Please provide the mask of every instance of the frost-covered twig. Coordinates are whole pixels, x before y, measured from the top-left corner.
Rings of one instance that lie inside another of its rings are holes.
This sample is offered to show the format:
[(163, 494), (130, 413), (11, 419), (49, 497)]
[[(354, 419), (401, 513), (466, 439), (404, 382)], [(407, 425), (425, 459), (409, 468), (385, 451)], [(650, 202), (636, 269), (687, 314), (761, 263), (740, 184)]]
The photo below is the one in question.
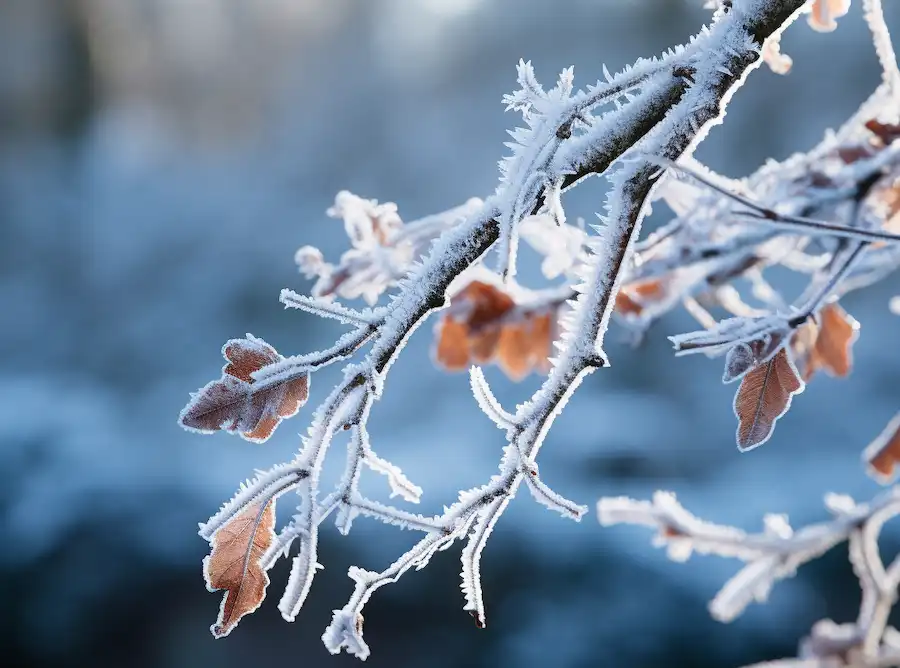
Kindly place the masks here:
[(799, 567), (845, 541), (850, 543), (850, 558), (862, 589), (861, 611), (855, 623), (837, 625), (830, 620), (819, 621), (801, 645), (799, 658), (765, 663), (757, 666), (809, 666), (813, 668), (874, 668), (896, 664), (900, 657), (900, 646), (896, 642), (897, 632), (887, 626), (888, 616), (896, 600), (900, 581), (900, 560), (896, 559), (887, 569), (881, 561), (878, 539), (883, 523), (900, 514), (900, 488), (894, 487), (868, 503), (858, 504), (846, 496), (831, 494), (824, 501), (835, 519), (793, 530), (784, 515), (769, 515), (764, 518), (765, 531), (752, 535), (736, 528), (709, 523), (694, 516), (682, 506), (671, 493), (657, 492), (650, 503), (624, 497), (601, 499), (597, 506), (600, 523), (605, 526), (622, 523), (648, 526), (658, 530), (653, 544), (666, 547), (672, 560), (685, 561), (695, 552), (739, 559), (747, 564), (724, 585), (709, 606), (712, 616), (722, 622), (733, 621), (753, 601), (764, 602), (775, 582), (794, 575)]
[[(790, 333), (808, 324), (793, 313), (754, 311), (729, 283), (737, 276), (752, 276), (758, 294), (767, 294), (760, 268), (785, 261), (803, 269), (827, 288), (816, 293), (808, 318), (835, 314), (824, 302), (855, 280), (863, 284), (896, 264), (895, 235), (834, 221), (824, 226), (797, 222), (857, 196), (856, 212), (870, 209), (857, 195), (862, 181), (875, 193), (893, 173), (895, 149), (892, 125), (869, 128), (882, 144), (845, 161), (838, 142), (818, 152), (844, 164), (817, 177), (816, 187), (784, 193), (772, 185), (785, 173), (769, 166), (747, 181), (745, 196), (755, 195), (770, 217), (723, 226), (720, 214), (734, 206), (733, 194), (696, 189), (676, 222), (638, 246), (641, 223), (658, 186), (677, 212), (671, 177), (660, 165), (684, 164), (712, 125), (720, 122), (730, 97), (804, 5), (804, 0), (737, 0), (720, 3), (711, 26), (659, 59), (643, 60), (585, 91), (574, 91), (571, 69), (563, 71), (555, 88), (544, 92), (528, 63), (519, 63), (519, 90), (504, 99), (508, 107), (524, 114), (527, 129), (513, 131), (512, 156), (501, 162), (501, 181), (494, 195), (406, 225), (393, 206), (340, 193), (330, 214), (343, 220), (353, 246), (335, 267), (310, 246), (299, 249), (296, 260), (307, 277), (319, 277), (310, 298), (285, 289), (283, 304), (341, 322), (352, 329), (325, 352), (286, 358), (255, 336), (228, 342), (222, 377), (200, 389), (181, 416), (183, 425), (205, 432), (226, 430), (260, 442), (307, 400), (311, 373), (370, 347), (362, 359), (346, 365), (342, 380), (316, 409), (299, 453), (291, 463), (262, 473), (205, 525), (202, 535), (212, 542), (229, 523), (256, 517), (243, 558), (257, 577), (299, 543), (279, 610), (292, 621), (304, 603), (318, 566), (318, 527), (333, 514), (340, 532), (348, 533), (357, 514), (421, 532), (421, 539), (382, 572), (351, 568), (355, 589), (348, 603), (335, 614), (322, 639), (333, 654), (345, 649), (363, 659), (370, 653), (362, 635), (362, 609), (375, 590), (400, 578), (410, 567), (423, 568), (435, 552), (464, 540), (461, 561), (465, 607), (482, 627), (486, 625), (479, 563), (488, 537), (523, 481), (537, 501), (569, 518), (579, 519), (588, 509), (559, 495), (540, 476), (536, 458), (550, 427), (584, 377), (608, 363), (602, 343), (614, 309), (645, 321), (682, 302), (708, 324), (709, 316), (699, 301), (702, 285), (718, 292), (721, 302), (743, 315), (684, 341), (686, 347), (728, 353), (733, 377), (751, 376), (755, 365), (775, 364), (799, 373), (782, 352)], [(372, 448), (366, 425), (391, 368), (411, 335), (432, 314), (463, 293), (473, 302), (446, 310), (465, 320), (465, 358), (490, 360), (490, 346), (499, 344), (507, 357), (535, 355), (526, 339), (539, 323), (548, 337), (550, 312), (559, 319), (557, 351), (547, 366), (549, 374), (535, 395), (510, 414), (497, 403), (479, 368), (471, 371), (472, 388), (483, 411), (507, 436), (498, 472), (483, 485), (464, 492), (437, 517), (425, 517), (363, 496), (357, 483), (365, 467), (386, 476), (392, 495), (417, 503), (422, 491)], [(606, 175), (610, 186), (604, 213), (594, 236), (565, 222), (561, 193), (591, 175)], [(565, 276), (567, 284), (534, 293), (514, 283), (517, 239), (521, 236), (546, 256), (545, 272)], [(280, 532), (256, 536), (278, 495), (290, 489), (301, 497), (296, 513)], [(333, 440), (348, 436), (345, 473), (330, 492), (320, 489), (320, 471)], [(457, 289), (484, 267), (485, 255), (496, 248), (501, 279), (467, 293)], [(362, 311), (333, 302), (334, 297), (365, 298), (372, 306), (387, 289), (396, 289), (386, 305)], [(810, 228), (827, 233), (824, 257), (807, 254)], [(809, 164), (797, 159), (781, 167), (805, 178), (813, 172)], [(239, 602), (232, 625), (261, 602), (261, 597)], [(845, 265), (835, 264), (848, 236), (857, 249)], [(877, 3), (869, 2), (870, 24), (878, 30)], [(825, 364), (808, 349), (807, 370)], [(850, 331), (841, 341), (852, 340), (854, 329), (848, 315), (842, 322)], [(786, 210), (766, 203), (783, 199), (792, 205)], [(503, 291), (533, 297), (518, 303)], [(860, 136), (838, 132), (841, 143)], [(767, 304), (783, 303), (769, 290)], [(745, 185), (715, 177), (715, 184)], [(748, 429), (759, 444), (756, 421)], [(827, 358), (833, 370), (843, 359)]]

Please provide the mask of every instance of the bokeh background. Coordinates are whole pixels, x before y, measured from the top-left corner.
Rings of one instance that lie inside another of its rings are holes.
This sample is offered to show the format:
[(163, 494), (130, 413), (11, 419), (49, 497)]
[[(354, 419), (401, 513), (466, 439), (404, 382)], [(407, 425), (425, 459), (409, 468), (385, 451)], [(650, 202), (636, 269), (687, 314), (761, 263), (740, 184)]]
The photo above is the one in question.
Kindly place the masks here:
[[(329, 527), (322, 537), (320, 574), (296, 623), (283, 623), (275, 606), (288, 561), (274, 569), (269, 601), (224, 641), (208, 633), (220, 598), (205, 591), (199, 566), (208, 547), (195, 530), (252, 471), (292, 457), (305, 416), (283, 424), (269, 443), (259, 447), (225, 435), (202, 437), (179, 430), (175, 420), (189, 393), (219, 373), (221, 343), (251, 331), (287, 354), (324, 348), (340, 330), (278, 305), (280, 288), (308, 289), (291, 260), (297, 246), (313, 243), (334, 259), (347, 245), (341, 224), (323, 215), (340, 188), (397, 204), (409, 220), (493, 191), (505, 133), (517, 120), (503, 112), (499, 97), (514, 88), (514, 64), (530, 57), (544, 80), (573, 63), (579, 83), (685, 40), (709, 17), (699, 0), (6, 0), (0, 2), (0, 634), (6, 665), (183, 668), (261, 665), (352, 666), (355, 658), (329, 656), (318, 637), (350, 593), (349, 564), (380, 570), (409, 543), (413, 535), (360, 519), (346, 539)], [(533, 503), (526, 493), (515, 501), (495, 531), (483, 559), (489, 628), (479, 631), (460, 607), (458, 549), (439, 554), (428, 568), (376, 593), (367, 609), (366, 634), (375, 667), (451, 667), (735, 666), (794, 653), (797, 640), (821, 617), (850, 621), (858, 608), (858, 588), (841, 549), (810, 566), (730, 626), (711, 621), (704, 606), (739, 564), (707, 557), (673, 565), (641, 529), (599, 527), (593, 514), (575, 525)], [(886, 309), (898, 286), (895, 278), (846, 300), (863, 327), (849, 380), (817, 379), (797, 401), (769, 444), (742, 457), (733, 446), (732, 388), (721, 387), (717, 362), (672, 357), (665, 336), (692, 327), (686, 317), (671, 316), (637, 352), (613, 329), (608, 351), (614, 366), (589, 378), (557, 422), (541, 455), (544, 478), (567, 496), (592, 505), (601, 495), (649, 496), (656, 488), (673, 489), (690, 509), (708, 518), (757, 530), (764, 512), (786, 512), (796, 524), (823, 519), (822, 494), (834, 490), (866, 498), (877, 491), (859, 467), (859, 451), (898, 409), (900, 319)], [(855, 108), (878, 83), (878, 69), (857, 7), (834, 34), (818, 35), (799, 22), (783, 40), (796, 65), (787, 78), (756, 71), (698, 155), (733, 177), (811, 145)], [(395, 369), (372, 421), (374, 446), (425, 489), (421, 512), (433, 512), (493, 473), (503, 442), (468, 393), (466, 375), (444, 375), (429, 365), (430, 325), (419, 330)], [(567, 199), (569, 216), (591, 216), (602, 204), (603, 181), (593, 180)], [(514, 385), (489, 374), (506, 406), (529, 395), (539, 379)], [(312, 402), (322, 399), (339, 371), (332, 368), (314, 377)], [(887, 3), (889, 24), (900, 34), (900, 3)], [(900, 533), (888, 526), (886, 549), (900, 548)], [(339, 446), (330, 472), (344, 464)]]

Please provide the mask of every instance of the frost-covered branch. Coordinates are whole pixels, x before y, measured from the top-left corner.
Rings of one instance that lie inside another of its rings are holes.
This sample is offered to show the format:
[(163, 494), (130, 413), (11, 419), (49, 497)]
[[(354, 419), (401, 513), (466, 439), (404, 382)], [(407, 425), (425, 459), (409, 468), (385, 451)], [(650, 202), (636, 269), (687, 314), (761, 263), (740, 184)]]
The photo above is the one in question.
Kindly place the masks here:
[[(314, 247), (300, 248), (295, 258), (302, 273), (317, 280), (309, 296), (282, 290), (283, 305), (336, 321), (350, 329), (324, 352), (285, 357), (253, 335), (226, 343), (221, 377), (195, 392), (180, 418), (185, 427), (205, 433), (222, 430), (261, 442), (308, 401), (311, 376), (326, 365), (350, 359), (341, 380), (317, 408), (296, 458), (249, 481), (200, 531), (219, 555), (226, 538), (246, 541), (238, 555), (254, 587), (228, 581), (216, 635), (223, 635), (262, 602), (271, 566), (296, 546), (290, 577), (278, 607), (285, 619), (293, 621), (306, 599), (318, 567), (318, 527), (332, 515), (341, 534), (361, 515), (419, 532), (419, 541), (381, 572), (350, 568), (355, 590), (322, 637), (329, 651), (369, 656), (362, 632), (363, 608), (373, 593), (414, 567), (424, 568), (433, 554), (460, 540), (464, 607), (482, 628), (486, 622), (480, 563), (489, 536), (523, 482), (537, 502), (578, 521), (588, 508), (558, 494), (540, 475), (536, 459), (552, 424), (585, 377), (608, 363), (603, 340), (612, 317), (641, 332), (660, 315), (683, 303), (704, 325), (703, 331), (674, 338), (681, 351), (726, 355), (726, 380), (743, 379), (736, 403), (739, 445), (746, 450), (763, 442), (807, 378), (817, 367), (843, 374), (858, 326), (832, 299), (881, 278), (900, 262), (900, 232), (891, 223), (900, 209), (897, 118), (875, 117), (898, 94), (890, 44), (876, 0), (865, 5), (885, 74), (885, 84), (849, 124), (807, 155), (767, 166), (746, 180), (728, 180), (693, 162), (692, 150), (721, 119), (732, 95), (756, 66), (779, 62), (778, 36), (803, 10), (805, 0), (737, 0), (719, 3), (712, 25), (661, 57), (641, 61), (584, 90), (575, 91), (572, 69), (564, 70), (554, 88), (544, 91), (528, 62), (518, 64), (518, 90), (503, 99), (508, 109), (522, 113), (526, 127), (512, 132), (511, 155), (503, 161), (495, 194), (407, 224), (394, 206), (340, 192), (328, 214), (343, 221), (352, 247), (333, 265)], [(407, 340), (430, 315), (439, 311), (437, 362), (453, 370), (496, 361), (514, 379), (536, 370), (548, 373), (539, 390), (513, 413), (499, 405), (478, 366), (471, 368), (471, 387), (481, 409), (507, 436), (497, 473), (431, 518), (363, 496), (358, 483), (365, 469), (385, 476), (391, 495), (416, 504), (423, 491), (395, 465), (377, 454), (369, 439), (368, 419)], [(828, 539), (800, 533), (777, 554), (768, 551), (775, 539), (733, 535), (733, 545), (754, 544), (752, 580), (781, 574), (783, 554), (817, 554), (840, 531), (831, 526)], [(591, 175), (605, 176), (609, 187), (599, 226), (567, 223), (562, 195)], [(537, 291), (515, 283), (517, 246), (520, 237), (544, 256), (544, 274), (565, 282)], [(792, 307), (764, 280), (764, 268), (784, 265), (809, 276), (808, 292)], [(330, 490), (321, 489), (320, 472), (333, 441), (346, 436), (346, 464), (340, 481)], [(676, 213), (676, 220), (642, 241), (638, 239), (650, 202), (660, 195)], [(295, 514), (276, 534), (273, 524), (275, 500), (291, 489), (300, 497)], [(694, 544), (704, 545), (703, 528), (722, 546), (727, 529), (700, 524), (672, 501), (667, 507), (695, 530)], [(752, 307), (732, 284), (736, 278), (749, 278), (763, 307)], [(736, 317), (717, 323), (705, 308), (710, 295)], [(823, 15), (817, 2), (814, 26), (830, 28), (839, 11)], [(207, 584), (224, 583), (212, 557), (207, 563)], [(375, 308), (355, 309), (335, 301), (360, 297)], [(871, 606), (867, 630), (877, 626), (881, 607)], [(773, 400), (767, 380), (774, 374), (782, 380)], [(850, 533), (863, 520), (838, 517)], [(857, 512), (873, 523), (877, 504)], [(487, 255), (495, 250), (496, 272), (488, 270)], [(764, 374), (756, 400), (744, 390), (756, 388)], [(390, 290), (386, 304), (374, 306)]]
[[(800, 646), (798, 658), (762, 663), (756, 667), (873, 668), (898, 665), (900, 661), (900, 632), (888, 626), (888, 617), (897, 600), (900, 583), (900, 555), (886, 568), (881, 557), (878, 542), (883, 524), (900, 514), (900, 487), (894, 486), (868, 503), (857, 503), (846, 495), (828, 494), (824, 502), (834, 519), (793, 530), (784, 515), (767, 515), (764, 519), (764, 531), (753, 535), (734, 527), (718, 525), (699, 519), (683, 507), (672, 493), (658, 491), (650, 502), (622, 497), (600, 499), (597, 508), (601, 525), (628, 524), (647, 526), (657, 530), (653, 545), (666, 547), (670, 559), (685, 562), (693, 552), (739, 559), (746, 564), (722, 588), (709, 605), (712, 616), (723, 623), (733, 621), (754, 601), (763, 603), (775, 582), (796, 574), (798, 568), (843, 542), (849, 542), (849, 556), (862, 591), (860, 612), (855, 622), (839, 624), (827, 619), (818, 622)], [(886, 438), (882, 436), (867, 449), (867, 459), (883, 452)], [(892, 423), (887, 431), (897, 439), (897, 424)]]

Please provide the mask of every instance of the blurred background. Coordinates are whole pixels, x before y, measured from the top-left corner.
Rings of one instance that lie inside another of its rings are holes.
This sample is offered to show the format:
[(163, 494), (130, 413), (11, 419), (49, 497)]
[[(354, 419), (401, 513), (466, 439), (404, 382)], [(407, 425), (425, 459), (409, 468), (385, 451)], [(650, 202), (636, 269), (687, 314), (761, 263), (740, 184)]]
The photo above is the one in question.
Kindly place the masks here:
[[(195, 530), (254, 470), (291, 458), (311, 408), (282, 426), (264, 447), (221, 434), (205, 437), (182, 432), (175, 421), (190, 392), (219, 374), (221, 343), (250, 331), (289, 355), (326, 347), (340, 329), (279, 306), (280, 288), (309, 289), (291, 260), (297, 246), (315, 244), (334, 260), (347, 246), (342, 224), (323, 215), (339, 189), (396, 203), (407, 221), (492, 192), (506, 132), (518, 122), (500, 104), (519, 58), (532, 59), (544, 82), (572, 63), (579, 83), (685, 40), (710, 14), (695, 0), (1, 0), (0, 7), (0, 493), (0, 646), (10, 666), (246, 667), (249, 661), (332, 667), (357, 665), (356, 658), (329, 656), (318, 637), (352, 591), (348, 565), (381, 570), (410, 543), (413, 535), (360, 519), (346, 539), (327, 526), (318, 558), (325, 564), (296, 623), (284, 623), (276, 608), (288, 561), (273, 570), (268, 602), (225, 640), (210, 636), (221, 596), (205, 591), (200, 565), (208, 547)], [(600, 528), (592, 512), (580, 525), (562, 520), (524, 495), (511, 506), (493, 534), (482, 561), (489, 628), (479, 631), (462, 609), (457, 548), (438, 555), (428, 568), (376, 593), (366, 611), (366, 634), (373, 666), (450, 667), (734, 666), (795, 653), (797, 640), (820, 618), (854, 619), (860, 595), (843, 550), (814, 563), (730, 626), (713, 622), (704, 606), (739, 564), (700, 556), (683, 565), (670, 563), (640, 528)], [(657, 488), (674, 490), (689, 509), (707, 518), (758, 531), (764, 512), (787, 512), (795, 525), (825, 519), (822, 495), (832, 490), (867, 498), (877, 491), (859, 467), (859, 452), (898, 409), (900, 359), (887, 348), (900, 337), (900, 320), (886, 309), (899, 284), (894, 278), (845, 301), (864, 328), (855, 349), (856, 371), (848, 380), (817, 379), (797, 401), (769, 444), (742, 457), (733, 446), (732, 388), (722, 387), (718, 362), (673, 358), (665, 337), (693, 326), (685, 317), (671, 316), (637, 352), (613, 329), (608, 350), (614, 366), (585, 382), (551, 432), (541, 457), (544, 479), (568, 496), (591, 506), (602, 495), (648, 496)], [(810, 146), (857, 107), (878, 82), (878, 70), (858, 8), (827, 36), (795, 24), (782, 44), (796, 62), (788, 77), (756, 71), (697, 155), (733, 177)], [(445, 375), (428, 365), (431, 325), (419, 330), (395, 369), (372, 422), (374, 446), (425, 489), (421, 511), (430, 514), (494, 473), (502, 444), (499, 432), (478, 412), (465, 375)], [(602, 206), (603, 182), (594, 179), (567, 199), (569, 217), (590, 216)], [(489, 371), (505, 406), (530, 395), (539, 378), (513, 385)], [(340, 370), (331, 368), (313, 378), (312, 404), (322, 399)], [(900, 34), (900, 3), (887, 3), (889, 24)], [(900, 549), (900, 533), (888, 526), (886, 548)], [(332, 469), (344, 465), (339, 446)]]

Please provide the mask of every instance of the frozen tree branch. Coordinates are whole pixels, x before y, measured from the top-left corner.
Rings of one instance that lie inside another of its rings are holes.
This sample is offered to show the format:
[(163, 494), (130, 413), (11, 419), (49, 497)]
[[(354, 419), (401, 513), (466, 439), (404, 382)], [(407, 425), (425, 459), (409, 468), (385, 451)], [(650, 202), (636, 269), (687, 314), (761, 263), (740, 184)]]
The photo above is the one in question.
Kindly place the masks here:
[(849, 541), (851, 560), (862, 590), (862, 606), (856, 623), (839, 625), (827, 620), (820, 621), (801, 645), (799, 658), (765, 663), (757, 666), (808, 666), (818, 668), (868, 668), (897, 665), (900, 658), (897, 631), (887, 626), (889, 614), (897, 598), (897, 589), (900, 584), (900, 562), (896, 558), (887, 569), (881, 561), (878, 545), (879, 534), (885, 522), (900, 514), (900, 488), (894, 487), (868, 503), (858, 504), (845, 495), (827, 495), (825, 502), (834, 519), (793, 531), (784, 515), (769, 515), (764, 518), (765, 530), (758, 534), (749, 534), (739, 529), (714, 524), (698, 519), (678, 503), (673, 493), (657, 492), (650, 503), (622, 497), (601, 499), (597, 507), (600, 523), (605, 526), (622, 523), (648, 526), (657, 529), (654, 545), (666, 547), (670, 558), (685, 562), (693, 552), (740, 559), (747, 564), (725, 584), (709, 606), (712, 616), (722, 622), (733, 621), (752, 601), (763, 602), (777, 581), (794, 575), (799, 567), (845, 541)]
[[(898, 94), (898, 74), (878, 1), (869, 0), (864, 7), (884, 72), (884, 84), (847, 125), (808, 154), (764, 167), (746, 180), (730, 180), (705, 170), (690, 155), (712, 126), (721, 122), (731, 96), (763, 61), (779, 63), (778, 35), (804, 10), (805, 0), (736, 0), (718, 3), (712, 25), (661, 57), (642, 61), (582, 91), (574, 91), (572, 69), (563, 70), (554, 88), (544, 91), (528, 62), (519, 62), (517, 91), (504, 97), (507, 108), (522, 113), (526, 127), (514, 131), (495, 194), (405, 225), (394, 206), (340, 192), (329, 215), (342, 219), (353, 247), (333, 266), (313, 247), (300, 248), (295, 258), (302, 273), (317, 280), (310, 296), (282, 290), (283, 305), (335, 320), (351, 329), (325, 351), (285, 358), (253, 336), (226, 343), (222, 376), (195, 393), (180, 417), (184, 427), (207, 433), (222, 429), (261, 442), (307, 401), (311, 373), (369, 350), (344, 368), (342, 379), (315, 411), (296, 458), (249, 481), (200, 531), (213, 545), (223, 529), (255, 516), (244, 562), (264, 573), (298, 544), (279, 610), (291, 622), (305, 601), (318, 567), (318, 527), (333, 514), (339, 532), (346, 534), (359, 514), (420, 533), (419, 541), (381, 572), (350, 568), (355, 591), (322, 635), (327, 649), (367, 658), (362, 608), (377, 589), (427, 565), (432, 555), (462, 540), (461, 572), (465, 606), (482, 628), (486, 622), (480, 563), (488, 538), (523, 481), (537, 502), (578, 521), (588, 508), (558, 494), (540, 475), (536, 459), (552, 424), (585, 377), (608, 363), (603, 344), (612, 315), (640, 333), (662, 314), (683, 303), (705, 330), (673, 338), (679, 351), (726, 355), (726, 381), (743, 379), (736, 401), (739, 448), (754, 448), (771, 436), (774, 424), (817, 367), (843, 376), (858, 325), (832, 301), (846, 292), (880, 279), (900, 263), (900, 232), (892, 222), (900, 209), (897, 118), (876, 117)], [(457, 370), (496, 359), (513, 378), (535, 367), (549, 373), (538, 391), (512, 414), (497, 402), (479, 366), (470, 367), (471, 388), (481, 409), (507, 437), (497, 473), (432, 518), (364, 497), (358, 483), (365, 468), (385, 476), (392, 496), (417, 504), (423, 491), (373, 450), (368, 433), (369, 416), (406, 341), (430, 315), (443, 309), (438, 361)], [(714, 614), (729, 619), (773, 583), (841, 540), (850, 540), (861, 555), (877, 538), (879, 520), (897, 504), (894, 492), (870, 504), (840, 511), (834, 521), (792, 534), (783, 520), (771, 519), (759, 537), (701, 522), (664, 494), (649, 504), (619, 499), (600, 503), (605, 521), (634, 521), (659, 526), (674, 555), (694, 548), (740, 557), (749, 563), (714, 602)], [(900, 565), (878, 566), (869, 555), (856, 564), (878, 585), (857, 626), (866, 660), (878, 661), (887, 650), (882, 598)], [(604, 212), (592, 233), (566, 222), (562, 193), (597, 174), (609, 183)], [(545, 256), (544, 274), (565, 277), (565, 284), (530, 292), (515, 282), (519, 236)], [(764, 280), (763, 269), (779, 264), (808, 275), (810, 284), (797, 305), (790, 305)], [(333, 440), (347, 436), (345, 473), (331, 491), (320, 490), (320, 472)], [(291, 489), (299, 495), (298, 511), (279, 532), (257, 536), (279, 496)], [(643, 241), (637, 240), (650, 202), (661, 194), (677, 218)], [(815, 2), (814, 26), (830, 29), (840, 13)], [(750, 307), (732, 281), (747, 277), (764, 308)], [(385, 305), (361, 311), (334, 301), (363, 297), (372, 307), (387, 290), (394, 290)], [(702, 301), (725, 307), (736, 317), (717, 323)], [(497, 252), (496, 274), (485, 267), (489, 251)], [(256, 607), (247, 604), (232, 623)]]

